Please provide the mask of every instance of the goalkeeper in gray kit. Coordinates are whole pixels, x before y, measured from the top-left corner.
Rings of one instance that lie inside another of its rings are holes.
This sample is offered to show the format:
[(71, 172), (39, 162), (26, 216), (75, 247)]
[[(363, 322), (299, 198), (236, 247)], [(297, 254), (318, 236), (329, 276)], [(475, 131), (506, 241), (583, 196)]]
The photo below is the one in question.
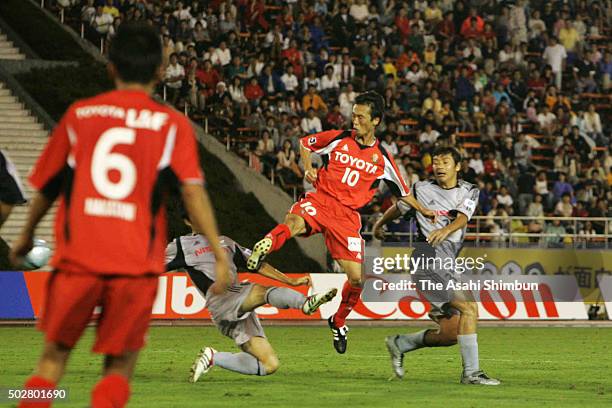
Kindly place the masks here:
[[(227, 251), (229, 259), (234, 259), (230, 264), (231, 284), (225, 293), (218, 295), (208, 291), (215, 280), (215, 259), (206, 239), (203, 235), (194, 232), (174, 239), (166, 248), (166, 267), (168, 271), (180, 269), (186, 270), (195, 285), (206, 300), (206, 306), (211, 314), (213, 322), (222, 334), (233, 339), (242, 352), (237, 353), (219, 352), (211, 347), (203, 347), (192, 365), (189, 377), (189, 382), (195, 382), (215, 366), (242, 374), (263, 376), (273, 374), (278, 368), (279, 362), (275, 352), (265, 335), (259, 319), (254, 310), (262, 305), (269, 304), (280, 309), (298, 309), (307, 314), (313, 314), (321, 305), (330, 301), (336, 295), (337, 289), (332, 289), (324, 293), (305, 296), (299, 292), (285, 287), (265, 286), (255, 283), (238, 281), (237, 270), (246, 270), (246, 262), (251, 255), (250, 250), (243, 247), (230, 238), (223, 236), (219, 237), (221, 247)], [(292, 286), (311, 285), (310, 277), (291, 278), (264, 262), (256, 272), (264, 276)], [(184, 213), (185, 224), (192, 226)]]
[[(412, 191), (417, 200), (436, 212), (437, 216), (433, 222), (417, 212), (418, 238), (412, 256), (438, 261), (414, 271), (412, 278), (417, 284), (417, 289), (424, 286), (418, 282), (435, 282), (445, 288), (450, 287), (449, 282), (461, 280), (460, 275), (453, 267), (449, 270), (440, 265), (450, 265), (446, 261), (450, 259), (454, 262), (462, 247), (468, 222), (475, 211), (480, 191), (474, 185), (458, 179), (461, 161), (461, 157), (458, 151), (451, 147), (438, 147), (432, 153), (434, 180), (420, 181), (414, 184)], [(463, 366), (461, 380), (462, 384), (499, 385), (501, 381), (489, 377), (480, 369), (479, 362), (477, 337), (478, 305), (469, 292), (447, 290), (437, 291), (419, 290), (431, 304), (432, 308), (429, 316), (439, 325), (437, 330), (423, 330), (416, 333), (388, 336), (385, 341), (390, 354), (393, 371), (397, 378), (403, 378), (405, 371), (403, 362), (404, 354), (425, 347), (441, 347), (459, 344)], [(389, 208), (373, 229), (375, 236), (382, 239), (384, 235), (383, 226), (394, 219), (407, 214), (411, 210), (405, 202), (400, 201)]]

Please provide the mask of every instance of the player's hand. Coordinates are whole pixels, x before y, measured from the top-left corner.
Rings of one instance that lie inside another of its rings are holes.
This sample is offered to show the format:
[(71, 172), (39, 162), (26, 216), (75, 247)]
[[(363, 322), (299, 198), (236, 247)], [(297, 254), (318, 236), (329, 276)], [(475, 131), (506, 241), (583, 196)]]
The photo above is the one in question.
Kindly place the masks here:
[(317, 178), (317, 169), (310, 169), (305, 171), (305, 175), (304, 176), (307, 182), (311, 183), (309, 184), (313, 184), (316, 182)]
[(9, 254), (9, 259), (11, 264), (16, 267), (21, 265), (23, 257), (32, 249), (33, 245), (33, 237), (30, 235), (22, 234), (17, 240), (12, 247)]
[(303, 286), (301, 285), (311, 286), (312, 283), (311, 280), (310, 276), (303, 276), (305, 277), (296, 278), (291, 280), (290, 285), (293, 286)]
[(219, 295), (223, 294), (231, 285), (231, 275), (229, 270), (229, 266), (225, 257), (225, 256), (220, 259), (217, 259), (215, 263), (215, 281), (209, 290), (214, 294)]
[(446, 227), (432, 231), (430, 234), (427, 239), (427, 241), (430, 245), (434, 246), (442, 242), (447, 238), (450, 233), (450, 229), (449, 231)]
[(384, 226), (379, 224), (380, 223), (376, 223), (373, 228), (373, 233), (374, 237), (380, 240), (384, 240), (385, 231), (384, 230)]
[(432, 224), (435, 224), (437, 220), (436, 217), (437, 217), (437, 213), (433, 210), (426, 208), (425, 208), (421, 211), (422, 215), (423, 215), (429, 219)]

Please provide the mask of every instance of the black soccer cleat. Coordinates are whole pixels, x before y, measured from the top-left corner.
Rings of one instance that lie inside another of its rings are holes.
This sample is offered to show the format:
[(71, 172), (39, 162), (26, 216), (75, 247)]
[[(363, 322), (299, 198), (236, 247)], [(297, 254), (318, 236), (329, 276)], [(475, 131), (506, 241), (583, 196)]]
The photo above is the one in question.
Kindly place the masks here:
[(328, 317), (328, 324), (332, 332), (333, 336), (333, 344), (335, 349), (339, 354), (343, 354), (346, 352), (347, 344), (347, 335), (349, 328), (345, 325), (337, 328), (333, 322), (333, 316)]

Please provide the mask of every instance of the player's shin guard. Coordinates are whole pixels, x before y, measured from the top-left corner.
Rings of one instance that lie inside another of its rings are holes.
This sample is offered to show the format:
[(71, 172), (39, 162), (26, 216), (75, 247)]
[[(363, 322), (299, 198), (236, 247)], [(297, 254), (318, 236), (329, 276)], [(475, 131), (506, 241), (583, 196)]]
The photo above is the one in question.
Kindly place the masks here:
[(345, 325), (346, 318), (350, 313), (353, 308), (359, 300), (363, 288), (350, 285), (349, 281), (346, 281), (343, 287), (342, 292), (342, 300), (338, 310), (333, 318), (333, 322), (336, 327), (341, 327)]
[(294, 290), (288, 288), (280, 287), (272, 287), (267, 290), (265, 297), (266, 303), (267, 303), (280, 309), (301, 309), (306, 299), (304, 295)]
[(118, 374), (111, 374), (104, 377), (98, 382), (92, 391), (91, 398), (91, 408), (118, 408), (126, 406), (128, 400), (130, 395), (130, 386), (127, 378)]
[(218, 366), (224, 369), (247, 375), (254, 375), (263, 376), (267, 375), (265, 366), (256, 358), (252, 355), (244, 352), (238, 353), (218, 352), (214, 354), (213, 361), (213, 365)]
[(401, 335), (397, 335), (395, 342), (399, 350), (403, 353), (412, 351), (426, 346), (424, 341), (428, 330), (423, 330), (418, 332), (409, 334)]
[[(53, 390), (56, 388), (56, 384), (39, 376), (34, 375), (27, 380), (24, 386), (24, 389), (41, 390), (41, 389), (48, 390)], [(19, 403), (18, 408), (44, 408), (51, 407), (52, 400), (45, 401), (43, 400), (24, 400)]]
[(270, 231), (265, 237), (272, 239), (272, 246), (269, 253), (279, 250), (283, 246), (287, 240), (291, 238), (291, 233), (289, 227), (285, 224), (278, 224), (275, 228)]

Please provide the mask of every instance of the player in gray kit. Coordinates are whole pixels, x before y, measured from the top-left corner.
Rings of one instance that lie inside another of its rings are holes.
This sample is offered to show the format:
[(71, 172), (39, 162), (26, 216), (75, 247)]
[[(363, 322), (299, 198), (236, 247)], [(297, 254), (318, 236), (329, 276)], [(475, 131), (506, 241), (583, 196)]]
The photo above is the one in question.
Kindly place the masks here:
[[(265, 376), (273, 373), (279, 368), (279, 362), (275, 352), (265, 335), (259, 319), (253, 310), (267, 303), (281, 309), (293, 308), (301, 310), (306, 314), (312, 314), (323, 304), (329, 302), (336, 295), (337, 289), (332, 289), (324, 293), (316, 294), (307, 297), (297, 291), (284, 287), (270, 287), (248, 282), (238, 282), (237, 270), (246, 270), (246, 263), (252, 252), (225, 236), (219, 237), (220, 245), (228, 252), (228, 259), (234, 259), (230, 263), (231, 285), (224, 294), (218, 295), (206, 292), (215, 281), (215, 259), (204, 236), (195, 232), (175, 239), (166, 247), (166, 270), (184, 269), (206, 300), (206, 305), (212, 316), (212, 320), (222, 334), (233, 339), (242, 352), (238, 353), (218, 352), (211, 347), (202, 348), (192, 366), (189, 378), (189, 382), (195, 382), (214, 366), (243, 374)], [(267, 263), (263, 263), (257, 272), (264, 276), (292, 286), (310, 285), (310, 277), (290, 278)], [(189, 220), (184, 221), (191, 227)]]
[[(419, 239), (412, 256), (433, 259), (441, 259), (443, 265), (449, 258), (454, 261), (461, 248), (468, 222), (477, 207), (479, 191), (474, 185), (458, 179), (461, 161), (461, 155), (453, 147), (438, 147), (432, 154), (435, 181), (420, 181), (414, 184), (412, 190), (415, 198), (438, 214), (433, 223), (418, 213), (416, 214), (419, 230)], [(437, 330), (425, 330), (410, 334), (390, 336), (385, 340), (395, 374), (399, 379), (404, 377), (403, 357), (405, 353), (424, 347), (439, 347), (450, 346), (459, 343), (463, 366), (461, 384), (499, 385), (501, 381), (489, 377), (480, 369), (479, 364), (477, 336), (478, 306), (469, 293), (454, 291), (421, 291), (432, 305), (432, 310), (429, 315), (439, 326)], [(458, 280), (458, 274), (453, 270), (446, 270), (434, 261), (430, 267), (422, 268), (414, 272), (413, 278), (416, 282), (431, 281), (446, 284), (451, 280)], [(407, 213), (410, 209), (404, 202), (398, 201), (397, 205), (392, 206), (377, 223), (374, 228), (374, 235), (382, 239), (384, 235), (382, 227), (390, 221)]]

